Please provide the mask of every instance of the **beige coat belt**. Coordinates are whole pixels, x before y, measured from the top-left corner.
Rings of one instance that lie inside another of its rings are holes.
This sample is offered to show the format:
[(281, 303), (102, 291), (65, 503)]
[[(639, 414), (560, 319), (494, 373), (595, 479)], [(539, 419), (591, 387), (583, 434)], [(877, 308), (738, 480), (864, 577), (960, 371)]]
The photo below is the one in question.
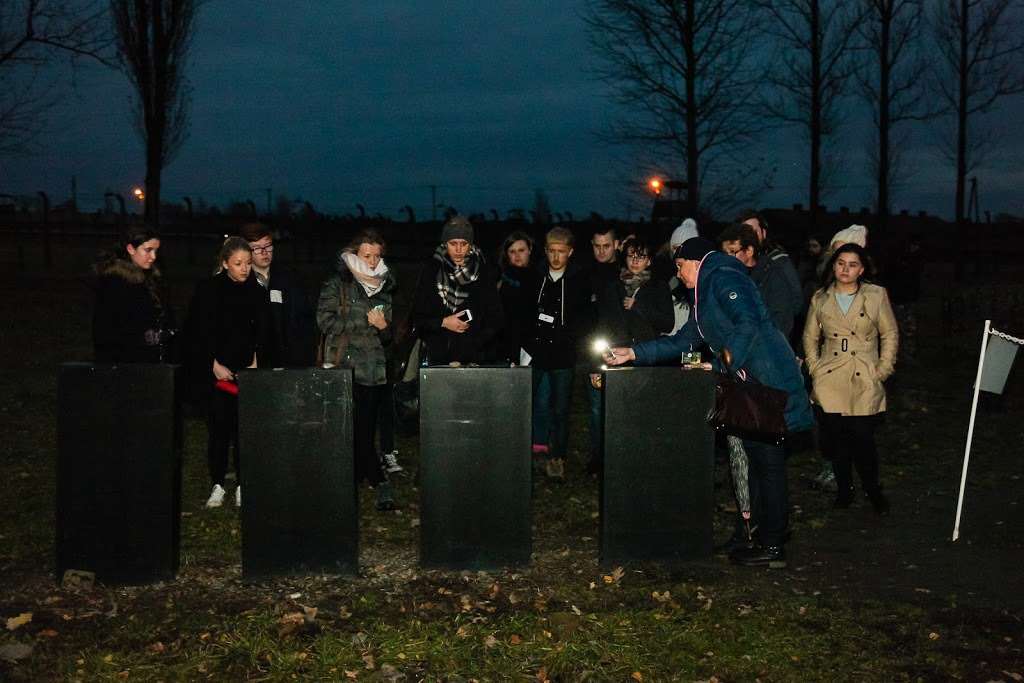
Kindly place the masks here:
[(869, 340), (852, 336), (841, 336), (837, 337), (828, 337), (823, 340), (822, 356), (827, 352), (831, 353), (838, 352), (865, 352), (877, 354), (878, 350), (877, 340), (873, 337)]

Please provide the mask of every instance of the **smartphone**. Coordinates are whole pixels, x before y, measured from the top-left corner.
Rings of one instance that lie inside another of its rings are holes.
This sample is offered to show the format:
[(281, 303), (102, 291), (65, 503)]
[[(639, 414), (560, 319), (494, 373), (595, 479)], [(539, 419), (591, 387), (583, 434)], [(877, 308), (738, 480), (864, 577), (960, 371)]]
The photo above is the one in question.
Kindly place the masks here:
[(455, 315), (460, 318), (465, 322), (470, 322), (473, 318), (471, 311), (468, 309), (459, 312)]

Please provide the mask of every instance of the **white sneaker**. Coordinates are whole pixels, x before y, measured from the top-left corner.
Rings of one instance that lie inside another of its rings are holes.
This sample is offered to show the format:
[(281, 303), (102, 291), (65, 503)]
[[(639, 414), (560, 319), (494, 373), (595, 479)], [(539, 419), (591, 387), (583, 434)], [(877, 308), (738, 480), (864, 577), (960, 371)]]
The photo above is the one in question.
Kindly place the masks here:
[(241, 487), (242, 486), (238, 485), (235, 490), (235, 503), (236, 507), (241, 507)]
[(395, 473), (403, 471), (402, 466), (398, 463), (397, 458), (398, 451), (394, 450), (383, 454), (382, 458), (385, 469), (387, 473)]
[(221, 485), (215, 484), (209, 497), (205, 505), (206, 508), (216, 508), (221, 507), (226, 491)]

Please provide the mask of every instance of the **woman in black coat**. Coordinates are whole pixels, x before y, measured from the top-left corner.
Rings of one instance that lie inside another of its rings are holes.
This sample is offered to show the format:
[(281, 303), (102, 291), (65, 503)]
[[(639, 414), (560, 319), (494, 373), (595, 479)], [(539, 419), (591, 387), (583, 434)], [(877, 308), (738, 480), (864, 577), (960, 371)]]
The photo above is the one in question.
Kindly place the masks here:
[(541, 279), (540, 271), (531, 263), (534, 244), (533, 238), (524, 232), (518, 230), (511, 233), (503, 242), (499, 256), (502, 271), (498, 286), (505, 324), (501, 342), (502, 350), (502, 360), (518, 366), (521, 362), (521, 351), (528, 341), (536, 314), (536, 298)]
[(92, 329), (95, 361), (99, 363), (158, 363), (167, 361), (168, 347), (173, 331), (173, 319), (160, 283), (160, 274), (156, 264), (160, 243), (159, 235), (148, 227), (133, 227), (127, 232), (116, 250), (94, 266), (96, 295)]
[(622, 250), (624, 263), (618, 278), (607, 283), (602, 291), (598, 292), (598, 334), (614, 346), (631, 346), (671, 331), (674, 323), (674, 313), (671, 293), (665, 280), (652, 276), (652, 260), (653, 252), (648, 244), (632, 236), (624, 242)]
[(485, 261), (481, 252), (473, 243), (473, 227), (465, 217), (455, 216), (446, 223), (442, 232), (442, 242), (432, 256), (437, 268), (423, 279), (413, 305), (412, 317), (423, 343), (421, 352), (426, 352), (428, 364), (441, 365), (457, 362), (463, 364), (492, 362), (500, 355), (496, 339), (503, 326), (503, 317), (496, 284), (497, 274)]
[[(237, 435), (238, 431), (237, 374), (241, 369), (258, 367), (261, 359), (272, 358), (274, 353), (270, 306), (266, 292), (251, 275), (252, 251), (247, 241), (239, 237), (231, 237), (224, 242), (219, 255), (220, 267), (215, 275), (198, 286), (190, 308), (188, 327), (189, 357), (192, 374), (209, 403), (208, 418), (208, 461), (213, 488), (205, 507), (221, 507), (225, 493), (224, 487), (229, 446), (234, 443), (234, 467), (240, 483), (240, 459)], [(241, 505), (241, 488), (239, 483), (235, 493), (236, 506)]]

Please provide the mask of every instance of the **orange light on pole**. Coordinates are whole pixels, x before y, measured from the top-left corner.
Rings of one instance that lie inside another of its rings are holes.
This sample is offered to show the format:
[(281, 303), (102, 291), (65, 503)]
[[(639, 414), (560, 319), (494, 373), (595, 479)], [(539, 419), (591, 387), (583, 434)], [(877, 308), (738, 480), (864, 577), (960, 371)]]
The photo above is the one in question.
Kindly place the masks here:
[(145, 198), (145, 192), (141, 187), (135, 186), (132, 191), (132, 195), (139, 201), (143, 201)]
[(652, 192), (657, 195), (660, 195), (662, 190), (662, 181), (658, 178), (654, 177), (649, 181), (648, 185)]

